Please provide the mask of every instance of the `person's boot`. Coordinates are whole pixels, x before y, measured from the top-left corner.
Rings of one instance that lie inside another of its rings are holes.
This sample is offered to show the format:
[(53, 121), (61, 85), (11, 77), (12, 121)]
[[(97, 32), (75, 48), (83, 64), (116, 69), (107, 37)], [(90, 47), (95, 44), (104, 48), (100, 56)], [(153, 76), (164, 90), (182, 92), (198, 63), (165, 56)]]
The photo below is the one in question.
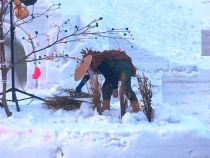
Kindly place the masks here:
[(110, 100), (104, 100), (102, 103), (102, 107), (101, 108), (102, 112), (105, 110), (110, 110)]
[(138, 102), (139, 101), (133, 101), (131, 102), (132, 112), (136, 112), (135, 113), (140, 111), (141, 109), (140, 110), (140, 106)]

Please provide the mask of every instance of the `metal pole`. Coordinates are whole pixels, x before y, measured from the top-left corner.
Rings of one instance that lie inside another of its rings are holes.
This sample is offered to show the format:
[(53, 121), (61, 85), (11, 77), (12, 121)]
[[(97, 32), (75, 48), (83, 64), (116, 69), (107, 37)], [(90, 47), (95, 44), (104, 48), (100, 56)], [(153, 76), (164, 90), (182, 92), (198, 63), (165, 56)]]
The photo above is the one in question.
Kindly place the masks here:
[[(13, 25), (13, 0), (11, 0), (10, 3), (10, 29), (11, 43), (11, 64), (14, 64), (14, 29), (15, 29)], [(16, 88), (15, 87), (15, 83), (14, 76), (15, 76), (14, 71), (14, 67), (13, 65), (11, 71), (12, 69), (12, 89)]]
[[(13, 22), (13, 0), (10, 0), (10, 28), (11, 44), (11, 64), (13, 65), (14, 63), (14, 30), (15, 28)], [(12, 92), (11, 90), (12, 94), (12, 99), (14, 102), (15, 98), (16, 98), (14, 92), (15, 94), (14, 88), (15, 90), (15, 80), (14, 69), (14, 65), (13, 67), (12, 65), (11, 72), (12, 78), (11, 76), (12, 82)]]
[(13, 1), (15, 0), (11, 0), (10, 3), (10, 27), (11, 43), (11, 64), (13, 65), (11, 69), (11, 75), (12, 85), (11, 85), (12, 101), (16, 103), (16, 107), (17, 111), (21, 111), (20, 110), (18, 103), (17, 97), (15, 91), (16, 90), (15, 85), (15, 76), (14, 72), (15, 74), (14, 61), (14, 35), (15, 27), (13, 23)]

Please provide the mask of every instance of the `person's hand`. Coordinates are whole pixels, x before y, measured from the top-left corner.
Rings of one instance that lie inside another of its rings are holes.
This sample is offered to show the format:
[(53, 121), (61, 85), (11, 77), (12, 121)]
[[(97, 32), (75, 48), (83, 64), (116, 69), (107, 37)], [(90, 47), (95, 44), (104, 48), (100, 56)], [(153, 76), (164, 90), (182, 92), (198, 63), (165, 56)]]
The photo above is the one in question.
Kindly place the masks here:
[(112, 94), (114, 98), (117, 98), (118, 96), (118, 89), (116, 88), (117, 89), (113, 89)]

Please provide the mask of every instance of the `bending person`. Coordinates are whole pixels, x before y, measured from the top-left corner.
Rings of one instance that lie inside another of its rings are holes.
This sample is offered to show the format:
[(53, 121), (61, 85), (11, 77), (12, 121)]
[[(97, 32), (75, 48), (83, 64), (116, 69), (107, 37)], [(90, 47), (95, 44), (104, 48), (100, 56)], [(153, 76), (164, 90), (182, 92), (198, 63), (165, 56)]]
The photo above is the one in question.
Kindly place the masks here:
[(83, 61), (79, 63), (75, 71), (75, 75), (74, 77), (76, 81), (80, 80), (82, 78), (81, 82), (79, 84), (76, 88), (77, 91), (81, 91), (81, 89), (89, 79), (91, 74), (90, 72), (92, 72), (96, 74), (101, 74), (104, 76), (105, 80), (102, 87), (102, 95), (103, 99), (102, 106), (102, 111), (111, 109), (110, 108), (110, 104), (111, 96), (112, 94), (117, 95), (118, 83), (119, 81), (123, 80), (124, 82), (124, 91), (127, 97), (130, 101), (131, 102), (132, 112), (139, 112), (140, 110), (140, 106), (138, 102), (138, 100), (135, 93), (132, 89), (131, 84), (131, 76), (135, 76), (136, 70), (133, 64), (132, 63), (131, 58), (124, 53), (119, 51), (111, 50), (112, 51), (96, 52), (91, 51), (87, 52), (82, 52), (83, 56)]

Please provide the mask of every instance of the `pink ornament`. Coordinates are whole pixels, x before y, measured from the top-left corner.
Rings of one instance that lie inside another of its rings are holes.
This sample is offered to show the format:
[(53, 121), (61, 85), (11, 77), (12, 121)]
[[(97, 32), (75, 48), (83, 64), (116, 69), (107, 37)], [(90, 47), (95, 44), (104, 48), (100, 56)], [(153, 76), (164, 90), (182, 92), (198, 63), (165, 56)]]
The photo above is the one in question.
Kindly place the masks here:
[(37, 79), (41, 76), (41, 72), (39, 67), (36, 66), (34, 69), (34, 73), (32, 75), (32, 79)]

